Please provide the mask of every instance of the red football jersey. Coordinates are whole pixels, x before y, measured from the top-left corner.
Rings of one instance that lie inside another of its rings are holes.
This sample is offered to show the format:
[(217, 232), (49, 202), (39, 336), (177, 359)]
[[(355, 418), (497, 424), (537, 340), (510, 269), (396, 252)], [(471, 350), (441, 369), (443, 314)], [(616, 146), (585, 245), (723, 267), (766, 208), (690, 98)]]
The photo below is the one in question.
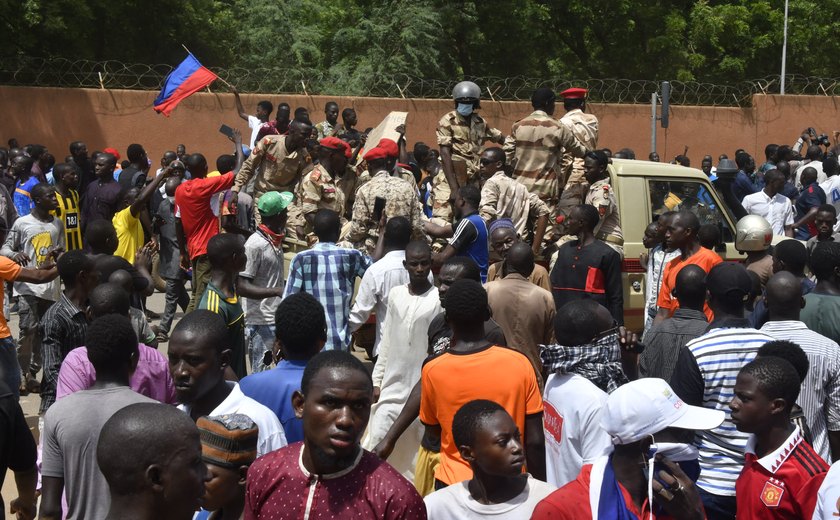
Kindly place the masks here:
[(755, 454), (755, 436), (751, 436), (745, 450), (746, 462), (736, 483), (737, 509), (737, 520), (746, 519), (812, 518), (818, 492), (828, 470), (828, 465), (803, 438), (798, 426), (785, 442), (775, 451), (759, 459)]

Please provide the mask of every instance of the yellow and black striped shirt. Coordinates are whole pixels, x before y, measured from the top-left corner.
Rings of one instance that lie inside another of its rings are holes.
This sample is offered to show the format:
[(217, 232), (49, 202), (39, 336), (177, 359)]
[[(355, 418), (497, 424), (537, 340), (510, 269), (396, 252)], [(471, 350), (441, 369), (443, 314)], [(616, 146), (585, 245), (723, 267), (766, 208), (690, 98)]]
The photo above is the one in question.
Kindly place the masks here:
[(55, 216), (63, 219), (65, 233), (66, 251), (82, 249), (83, 245), (80, 224), (80, 217), (79, 196), (77, 191), (70, 189), (66, 197), (56, 190), (56, 196), (58, 203), (58, 207), (54, 212)]

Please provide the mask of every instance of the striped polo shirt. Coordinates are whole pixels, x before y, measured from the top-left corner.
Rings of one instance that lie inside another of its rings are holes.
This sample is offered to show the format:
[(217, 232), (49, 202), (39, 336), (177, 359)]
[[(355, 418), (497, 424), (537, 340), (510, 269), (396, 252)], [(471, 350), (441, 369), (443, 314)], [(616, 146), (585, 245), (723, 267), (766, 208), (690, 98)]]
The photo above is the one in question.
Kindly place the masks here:
[(831, 339), (811, 330), (802, 321), (769, 321), (760, 329), (775, 339), (791, 341), (802, 348), (809, 360), (809, 369), (797, 402), (804, 412), (810, 431), (814, 450), (827, 462), (832, 462), (827, 432), (840, 430), (840, 345)]
[(726, 418), (720, 426), (711, 430), (698, 432), (695, 441), (698, 448), (701, 473), (697, 483), (704, 490), (715, 495), (735, 496), (735, 483), (744, 463), (744, 451), (749, 435), (738, 431), (732, 422), (729, 404), (734, 396), (734, 386), (740, 369), (755, 358), (758, 348), (773, 338), (764, 333), (751, 328), (712, 328), (704, 335), (687, 343), (686, 348), (696, 361), (704, 386), (702, 406), (709, 409), (722, 410), (726, 413)]

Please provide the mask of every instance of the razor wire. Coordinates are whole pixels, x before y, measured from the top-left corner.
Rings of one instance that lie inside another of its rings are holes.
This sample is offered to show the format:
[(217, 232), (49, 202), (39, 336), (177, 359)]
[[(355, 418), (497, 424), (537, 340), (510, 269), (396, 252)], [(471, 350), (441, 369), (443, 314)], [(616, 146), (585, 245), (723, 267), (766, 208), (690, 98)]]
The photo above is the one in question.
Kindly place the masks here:
[[(571, 86), (588, 88), (590, 101), (597, 103), (645, 104), (650, 102), (651, 94), (660, 91), (660, 81), (611, 78), (595, 79), (509, 77), (472, 77), (443, 80), (400, 74), (368, 78), (363, 81), (328, 70), (276, 68), (213, 67), (212, 71), (244, 93), (334, 95), (370, 97), (448, 98), (455, 84), (463, 79), (473, 80), (482, 88), (483, 98), (497, 101), (528, 100), (536, 88), (549, 87), (559, 92)], [(113, 60), (104, 61), (74, 60), (63, 58), (35, 58), (15, 56), (3, 59), (0, 65), (0, 84), (16, 86), (152, 90), (160, 89), (166, 77), (173, 70), (173, 65), (125, 63)], [(728, 84), (720, 84), (692, 81), (671, 81), (671, 103), (677, 105), (725, 106), (750, 106), (754, 94), (776, 94), (779, 89), (779, 75)], [(823, 78), (789, 74), (786, 78), (786, 93), (791, 94), (827, 96), (840, 95), (840, 78)], [(228, 87), (216, 82), (213, 91), (226, 91)]]

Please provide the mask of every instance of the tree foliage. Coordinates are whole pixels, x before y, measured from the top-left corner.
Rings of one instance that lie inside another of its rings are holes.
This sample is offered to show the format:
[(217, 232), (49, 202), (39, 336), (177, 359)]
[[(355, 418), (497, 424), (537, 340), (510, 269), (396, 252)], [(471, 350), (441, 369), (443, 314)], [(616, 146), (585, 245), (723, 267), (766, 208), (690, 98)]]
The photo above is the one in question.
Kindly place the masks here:
[[(672, 79), (725, 83), (777, 74), (780, 69), (784, 0), (387, 0), (148, 0), (141, 2), (117, 2), (102, 0), (0, 0), (0, 39), (7, 54), (149, 63), (177, 63), (183, 55), (183, 42), (208, 66), (290, 69), (328, 74), (334, 92), (351, 91), (374, 76), (381, 78), (400, 73), (438, 79), (468, 76)], [(790, 0), (788, 72), (829, 77), (838, 75), (832, 59), (840, 46), (840, 0)]]

